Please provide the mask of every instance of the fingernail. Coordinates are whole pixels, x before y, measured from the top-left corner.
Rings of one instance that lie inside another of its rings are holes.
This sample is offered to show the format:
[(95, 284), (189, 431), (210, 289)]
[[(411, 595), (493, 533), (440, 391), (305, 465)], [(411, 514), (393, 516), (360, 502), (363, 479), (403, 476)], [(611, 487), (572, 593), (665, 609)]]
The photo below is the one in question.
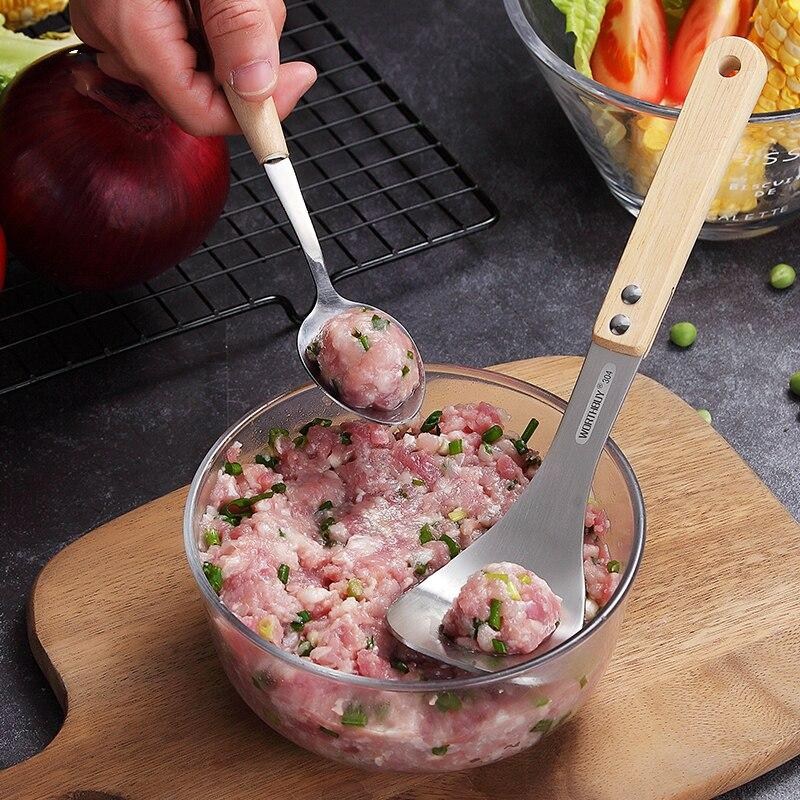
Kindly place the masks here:
[(276, 74), (270, 62), (266, 60), (257, 60), (239, 67), (231, 72), (229, 83), (236, 93), (243, 97), (259, 95), (272, 89), (276, 81)]

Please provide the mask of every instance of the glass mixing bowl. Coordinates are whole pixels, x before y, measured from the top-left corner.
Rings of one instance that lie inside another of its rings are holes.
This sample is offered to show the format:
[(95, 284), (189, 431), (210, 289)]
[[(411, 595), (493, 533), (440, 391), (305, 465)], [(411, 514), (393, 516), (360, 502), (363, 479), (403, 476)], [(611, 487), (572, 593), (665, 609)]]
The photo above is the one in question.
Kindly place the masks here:
[[(184, 519), (184, 543), (188, 562), (207, 610), (212, 637), (227, 676), (243, 699), (264, 722), (291, 741), (320, 755), (366, 768), (400, 771), (451, 771), (493, 762), (534, 745), (571, 716), (590, 693), (605, 670), (619, 633), (627, 597), (642, 556), (645, 523), (641, 492), (629, 464), (613, 441), (608, 443), (600, 461), (593, 488), (596, 502), (608, 511), (612, 527), (607, 539), (613, 557), (623, 563), (620, 585), (611, 600), (579, 634), (536, 660), (495, 673), (443, 681), (407, 682), (380, 680), (341, 673), (289, 654), (256, 635), (222, 604), (203, 575), (198, 550), (201, 522), (216, 474), (225, 461), (225, 451), (235, 441), (241, 442), (243, 460), (262, 450), (270, 427), (280, 426), (292, 430), (317, 416), (341, 421), (347, 416), (315, 387), (307, 386), (284, 395), (250, 412), (220, 437), (203, 460), (191, 484)], [(544, 390), (494, 372), (439, 365), (428, 370), (424, 415), (447, 404), (486, 401), (509, 411), (513, 429), (522, 430), (533, 415), (541, 421), (533, 443), (545, 453), (562, 415), (565, 402)], [(366, 724), (344, 725), (343, 714), (347, 720)]]
[[(678, 109), (651, 104), (610, 89), (579, 73), (572, 67), (572, 37), (564, 32), (564, 17), (550, 0), (503, 0), (513, 26), (536, 60), (546, 80), (614, 197), (634, 215), (638, 213), (678, 114)], [(769, 232), (797, 218), (800, 213), (800, 109), (752, 116), (728, 169), (699, 238), (714, 240), (746, 238)]]

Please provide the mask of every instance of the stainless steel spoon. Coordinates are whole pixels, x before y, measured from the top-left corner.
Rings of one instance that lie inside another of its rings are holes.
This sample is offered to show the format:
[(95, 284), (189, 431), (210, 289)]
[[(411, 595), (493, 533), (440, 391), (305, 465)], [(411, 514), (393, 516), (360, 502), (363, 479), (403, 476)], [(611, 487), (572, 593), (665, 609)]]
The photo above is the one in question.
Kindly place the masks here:
[[(292, 225), (306, 259), (316, 287), (316, 302), (298, 330), (297, 347), (300, 358), (309, 375), (331, 399), (344, 408), (362, 417), (381, 424), (397, 424), (408, 421), (419, 413), (425, 394), (425, 370), (419, 351), (408, 331), (391, 315), (369, 304), (351, 301), (343, 297), (334, 289), (325, 266), (321, 247), (308, 212), (288, 151), (280, 122), (272, 98), (261, 104), (245, 102), (226, 86), (226, 95), (253, 153), (262, 165)], [(407, 335), (419, 368), (420, 383), (408, 399), (392, 410), (350, 407), (322, 377), (316, 360), (311, 354), (310, 347), (318, 338), (326, 321), (351, 308), (367, 308), (388, 319)]]
[[(578, 632), (584, 624), (583, 528), (585, 508), (596, 464), (641, 362), (649, 350), (724, 173), (766, 79), (768, 64), (757, 47), (745, 40), (731, 37), (716, 41), (707, 49), (615, 274), (594, 328), (592, 343), (553, 442), (535, 478), (501, 521), (455, 558), (393, 603), (386, 618), (395, 636), (412, 649), (466, 670), (493, 672), (546, 653)], [(518, 562), (543, 577), (563, 600), (562, 615), (557, 631), (531, 655), (497, 656), (470, 652), (447, 642), (439, 633), (443, 616), (470, 574), (493, 562)]]

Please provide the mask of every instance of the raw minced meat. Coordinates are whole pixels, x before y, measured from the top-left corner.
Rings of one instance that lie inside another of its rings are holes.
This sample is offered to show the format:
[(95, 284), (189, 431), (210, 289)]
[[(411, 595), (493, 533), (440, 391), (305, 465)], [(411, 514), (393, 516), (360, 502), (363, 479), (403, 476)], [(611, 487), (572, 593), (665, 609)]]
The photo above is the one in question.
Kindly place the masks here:
[[(316, 419), (297, 432), (273, 429), (262, 453), (243, 459), (238, 444), (227, 452), (228, 461), (216, 478), (201, 533), (204, 564), (219, 583), (221, 601), (252, 630), (290, 653), (339, 671), (376, 678), (416, 680), (449, 675), (448, 670), (406, 649), (393, 637), (385, 620), (387, 607), (406, 590), (443, 565), (500, 519), (528, 483), (541, 461), (534, 451), (527, 450), (507, 427), (507, 414), (487, 403), (449, 406), (410, 428), (397, 430), (359, 420), (335, 425), (329, 420)], [(596, 609), (607, 601), (620, 579), (603, 540), (609, 523), (601, 508), (587, 506), (584, 551), (588, 604)], [(550, 627), (555, 604), (552, 598), (542, 618), (542, 634)], [(544, 603), (541, 587), (531, 582)]]
[(543, 579), (517, 564), (502, 562), (487, 565), (470, 576), (443, 619), (443, 633), (460, 645), (469, 649), (502, 655), (531, 653), (552, 634), (558, 624), (562, 601)]
[(315, 354), (323, 380), (351, 407), (393, 410), (410, 397), (421, 381), (413, 344), (408, 336), (396, 322), (370, 308), (353, 308), (332, 318), (325, 324), (315, 348)]

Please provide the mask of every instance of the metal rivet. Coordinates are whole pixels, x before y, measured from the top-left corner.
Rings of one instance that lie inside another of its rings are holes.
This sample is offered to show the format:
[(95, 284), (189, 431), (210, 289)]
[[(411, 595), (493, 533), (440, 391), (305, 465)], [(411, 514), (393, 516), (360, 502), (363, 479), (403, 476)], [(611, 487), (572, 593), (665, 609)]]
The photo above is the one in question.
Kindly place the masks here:
[(624, 303), (629, 304), (634, 304), (640, 300), (642, 295), (642, 290), (638, 285), (632, 284), (625, 287), (621, 293), (621, 297)]
[(630, 318), (623, 314), (618, 314), (611, 319), (610, 326), (610, 330), (616, 335), (621, 335), (627, 332), (631, 324)]

